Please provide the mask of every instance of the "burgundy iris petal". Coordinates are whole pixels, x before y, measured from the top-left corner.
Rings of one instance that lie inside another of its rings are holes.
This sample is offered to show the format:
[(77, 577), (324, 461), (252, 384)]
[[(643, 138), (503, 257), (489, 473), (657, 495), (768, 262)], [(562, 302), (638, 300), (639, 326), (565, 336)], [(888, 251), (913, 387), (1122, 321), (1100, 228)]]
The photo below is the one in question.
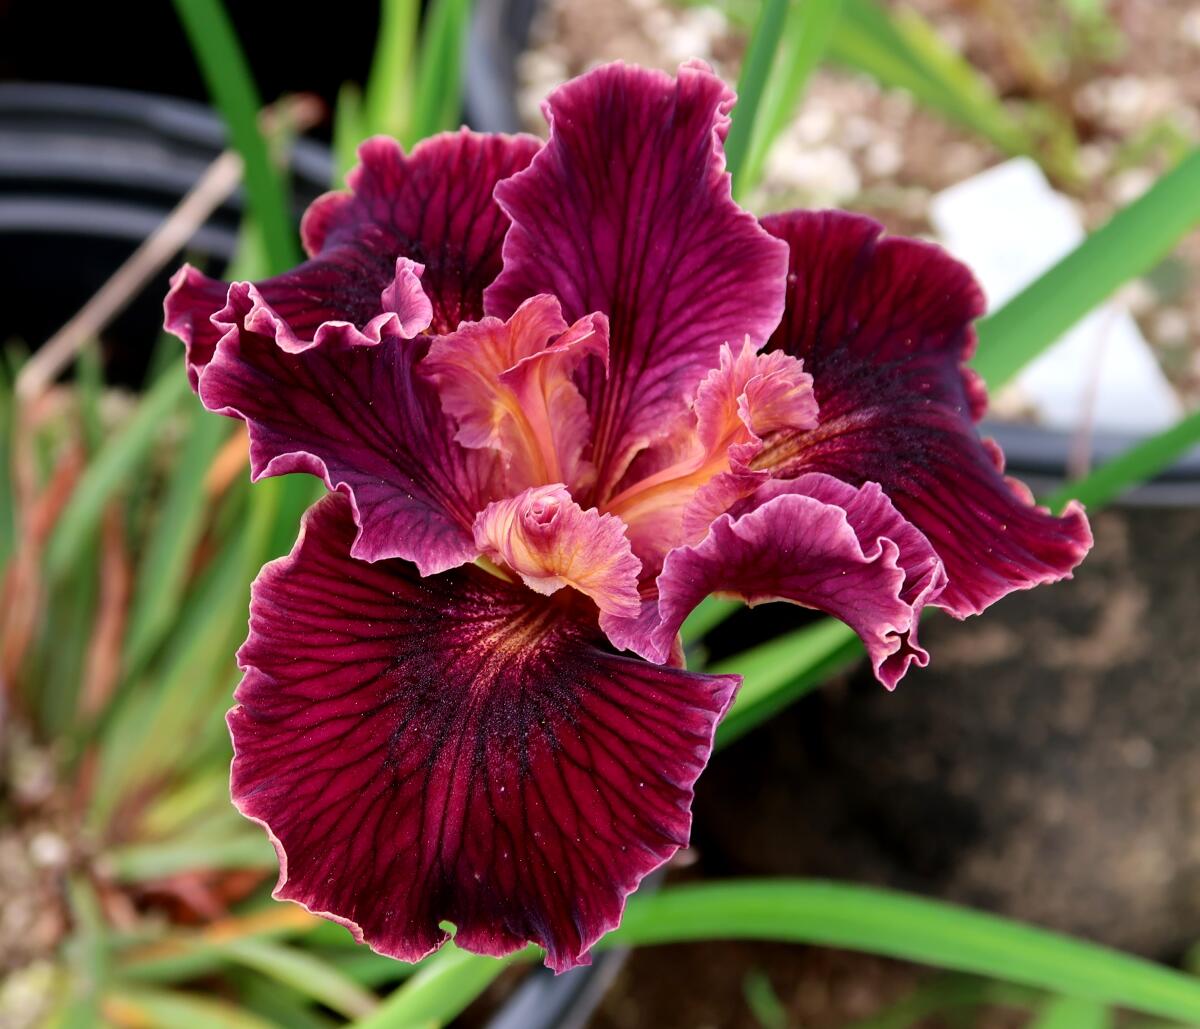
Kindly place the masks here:
[(508, 318), (527, 297), (546, 292), (559, 297), (568, 322), (599, 310), (610, 317), (610, 374), (592, 370), (583, 386), (591, 414), (600, 493), (614, 485), (638, 450), (658, 439), (677, 418), (705, 372), (716, 364), (720, 344), (749, 337), (760, 344), (778, 323), (786, 260), (784, 250), (731, 200), (722, 147), (734, 94), (702, 65), (684, 65), (675, 77), (614, 63), (559, 88), (544, 105), (552, 136), (528, 169), (498, 185), (495, 197), (514, 222), (504, 245), (504, 270), (485, 296), (489, 313)]
[(310, 260), (282, 277), (226, 287), (184, 267), (166, 299), (167, 326), (186, 342), (189, 377), (206, 407), (247, 421), (253, 476), (310, 471), (334, 492), (309, 511), (292, 554), (264, 568), (254, 586), (236, 708), (231, 713), (234, 803), (268, 829), (281, 861), (276, 894), (343, 923), (380, 952), (415, 961), (443, 943), (451, 921), (459, 946), (500, 956), (535, 940), (558, 971), (586, 961), (589, 947), (619, 920), (626, 895), (688, 839), (692, 790), (739, 679), (687, 673), (677, 631), (698, 602), (713, 592), (809, 605), (843, 619), (862, 637), (878, 678), (888, 687), (929, 658), (916, 639), (923, 606), (934, 602), (965, 616), (1011, 590), (1067, 576), (1091, 542), (1080, 508), (1054, 519), (1002, 476), (996, 449), (975, 435), (985, 391), (965, 367), (982, 298), (967, 270), (932, 245), (885, 238), (868, 218), (795, 212), (758, 222), (732, 202), (722, 149), (734, 95), (703, 65), (685, 64), (676, 77), (612, 64), (563, 86), (546, 102), (551, 141), (460, 133), (433, 138), (405, 157), (394, 140), (368, 140), (346, 191), (315, 202), (301, 227)]
[[(353, 546), (353, 555), (364, 560), (403, 556), (429, 575), (477, 557), (472, 528), (477, 511), (501, 493), (499, 458), (491, 451), (465, 449), (453, 440), (454, 429), (441, 407), (435, 388), (415, 370), (427, 349), (427, 341), (388, 337), (376, 345), (364, 346), (351, 326), (324, 325), (320, 343), (295, 354), (280, 347), (268, 310), (260, 305), (247, 319), (267, 331), (263, 334), (231, 328), (200, 377), (199, 395), (209, 409), (245, 419), (249, 427), (251, 468), (254, 478), (300, 471), (318, 475), (330, 488), (348, 493), (361, 531)], [(231, 299), (245, 287), (233, 286)]]
[[(329, 193), (312, 204), (303, 223), (303, 240), (311, 259), (290, 272), (257, 284), (260, 295), (298, 338), (312, 339), (321, 323), (343, 320), (362, 327), (381, 312), (380, 296), (393, 280), (397, 257), (406, 257), (425, 266), (424, 286), (433, 304), (432, 326), (438, 332), (452, 331), (461, 320), (482, 317), (482, 292), (500, 271), (500, 249), (509, 221), (491, 197), (497, 182), (527, 166), (540, 145), (534, 138), (473, 134), (465, 131), (424, 140), (406, 157), (394, 140), (382, 137), (369, 140), (359, 149), (361, 164), (347, 177), (351, 193)], [(208, 321), (225, 303), (227, 287), (186, 266), (176, 275), (166, 301), (166, 326), (188, 344), (189, 374), (195, 387), (198, 372), (209, 360), (223, 329)]]
[(569, 608), (471, 567), (423, 579), (404, 561), (363, 564), (348, 556), (356, 528), (346, 499), (333, 495), (310, 511), (293, 554), (266, 567), (253, 588), (250, 636), (238, 657), (246, 673), (229, 720), (234, 740), (233, 793), (240, 810), (267, 827), (279, 852), (281, 872), (276, 894), (343, 922), (378, 951), (412, 961), (443, 943), (442, 920), (455, 923), (457, 944), (480, 953), (503, 955), (533, 940), (547, 948), (547, 963), (558, 971), (586, 961), (588, 947), (618, 922), (626, 894), (688, 839), (692, 785), (709, 756), (714, 728), (736, 689), (737, 677), (695, 675), (601, 650), (593, 621), (572, 616)]
[(945, 565), (950, 581), (936, 603), (959, 617), (978, 612), (1008, 592), (1067, 577), (1092, 544), (1083, 509), (1072, 503), (1060, 519), (1031, 504), (1026, 489), (1003, 477), (997, 450), (981, 441), (974, 426), (987, 402), (981, 382), (964, 365), (975, 345), (971, 323), (983, 310), (982, 295), (967, 269), (933, 245), (902, 238), (880, 238), (881, 227), (871, 219), (837, 212), (795, 212), (763, 219), (767, 230), (790, 244), (791, 258), (786, 313), (770, 345), (800, 358), (814, 380), (820, 424), (817, 430), (780, 439), (767, 457), (776, 475), (820, 471), (852, 483), (879, 482), (901, 513), (926, 535)]
[(808, 474), (795, 480), (770, 482), (728, 514), (718, 517), (701, 543), (672, 550), (658, 579), (657, 613), (648, 605), (639, 618), (607, 629), (613, 640), (654, 660), (665, 660), (685, 618), (709, 593), (733, 594), (752, 603), (784, 599), (831, 614), (848, 623), (863, 639), (879, 680), (892, 689), (913, 662), (924, 667), (929, 658), (916, 639), (920, 612), (945, 586), (945, 574), (939, 559), (922, 534), (900, 516), (876, 483), (857, 489), (826, 475)]

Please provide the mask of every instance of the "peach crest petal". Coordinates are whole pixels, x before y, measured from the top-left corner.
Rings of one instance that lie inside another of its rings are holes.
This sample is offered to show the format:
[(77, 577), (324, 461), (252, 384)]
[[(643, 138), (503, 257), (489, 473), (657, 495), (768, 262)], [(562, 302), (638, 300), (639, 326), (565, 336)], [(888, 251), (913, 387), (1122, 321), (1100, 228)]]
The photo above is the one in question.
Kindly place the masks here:
[(462, 325), (458, 331), (435, 340), (422, 367), (439, 389), (444, 407), (458, 422), (457, 442), (472, 449), (492, 448), (504, 455), (511, 488), (515, 490), (562, 480), (577, 490), (590, 482), (594, 472), (583, 455), (592, 430), (584, 401), (571, 376), (585, 358), (594, 355), (606, 364), (608, 352), (608, 324), (604, 314), (587, 315), (568, 327), (556, 298), (542, 294), (523, 303), (507, 322), (493, 317)]
[(583, 510), (571, 497), (564, 485), (556, 484), (529, 489), (515, 497), (491, 503), (477, 516), (474, 529), (478, 550), (512, 569), (532, 590), (548, 596), (569, 585), (592, 599), (602, 614), (630, 618), (640, 611), (637, 579), (641, 564), (633, 554), (621, 519), (591, 509)]
[(818, 410), (811, 377), (803, 369), (802, 361), (783, 353), (760, 354), (748, 337), (736, 355), (728, 344), (721, 346), (719, 366), (710, 370), (698, 388), (693, 407), (694, 422), (664, 449), (663, 466), (631, 484), (604, 506), (627, 521), (634, 549), (649, 573), (657, 571), (665, 555), (672, 547), (699, 540), (713, 520), (737, 501), (750, 494), (769, 477), (766, 471), (750, 470), (750, 463), (763, 447), (763, 438), (774, 432), (807, 430), (816, 426)]

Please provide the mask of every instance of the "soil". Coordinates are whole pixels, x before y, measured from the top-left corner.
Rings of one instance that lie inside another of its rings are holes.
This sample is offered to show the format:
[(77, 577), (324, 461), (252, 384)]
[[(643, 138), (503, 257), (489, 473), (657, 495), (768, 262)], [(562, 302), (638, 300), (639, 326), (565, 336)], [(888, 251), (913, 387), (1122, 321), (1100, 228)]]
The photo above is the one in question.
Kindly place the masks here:
[[(1200, 142), (1200, 7), (1192, 0), (1129, 0), (1068, 4), (1052, 0), (910, 0), (898, 6), (916, 10), (989, 81), (1008, 107), (1028, 121), (1035, 105), (1045, 164), (1058, 188), (1076, 201), (1085, 225), (1095, 228), (1140, 194), (1186, 149)], [(825, 66), (811, 78), (799, 113), (775, 144), (760, 190), (748, 202), (758, 212), (797, 207), (841, 207), (872, 214), (892, 232), (930, 236), (929, 201), (933, 194), (1007, 158), (985, 140), (916, 105), (905, 92), (883, 90), (860, 74)], [(716, 8), (672, 5), (665, 0), (545, 0), (533, 25), (533, 45), (520, 61), (521, 109), (531, 131), (545, 131), (538, 105), (551, 87), (597, 63), (618, 58), (671, 70), (690, 56), (707, 59), (726, 80), (734, 83), (745, 39)], [(1192, 232), (1160, 267), (1122, 293), (1187, 407), (1200, 405), (1200, 232)]]

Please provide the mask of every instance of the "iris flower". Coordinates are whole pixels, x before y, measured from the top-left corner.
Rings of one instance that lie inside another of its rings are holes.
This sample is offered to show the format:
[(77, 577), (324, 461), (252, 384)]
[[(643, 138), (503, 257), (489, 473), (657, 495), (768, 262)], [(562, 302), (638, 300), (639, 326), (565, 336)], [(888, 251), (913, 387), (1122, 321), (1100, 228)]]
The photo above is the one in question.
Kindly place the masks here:
[(693, 789), (740, 678), (686, 671), (677, 632), (686, 615), (709, 593), (794, 602), (844, 619), (861, 637), (877, 677), (889, 688), (928, 657), (917, 636), (926, 604), (964, 618), (1010, 592), (1066, 577), (1091, 545), (1087, 520), (1076, 505), (1054, 518), (1003, 473), (1000, 451), (975, 433), (986, 392), (967, 367), (983, 297), (966, 268), (929, 243), (882, 236), (878, 223), (845, 213), (795, 211), (758, 220), (733, 203), (722, 150), (734, 94), (702, 64), (687, 63), (673, 76), (614, 63), (562, 86), (545, 103), (550, 139), (459, 132), (428, 139), (406, 155), (390, 138), (366, 141), (347, 191), (318, 198), (301, 224), (308, 261), (267, 282), (220, 284), (184, 266), (166, 301), (167, 326), (186, 342), (188, 376), (206, 408), (247, 422), (253, 478), (302, 471), (320, 477), (331, 492), (307, 513), (292, 553), (264, 567), (253, 587), (249, 637), (237, 656), (244, 674), (231, 715), (234, 803), (269, 832), (281, 862), (276, 894), (343, 924), (379, 952), (414, 962), (443, 944), (450, 921), (460, 948), (498, 956), (536, 941), (556, 971), (586, 962), (589, 946), (619, 922), (626, 895), (688, 840)]

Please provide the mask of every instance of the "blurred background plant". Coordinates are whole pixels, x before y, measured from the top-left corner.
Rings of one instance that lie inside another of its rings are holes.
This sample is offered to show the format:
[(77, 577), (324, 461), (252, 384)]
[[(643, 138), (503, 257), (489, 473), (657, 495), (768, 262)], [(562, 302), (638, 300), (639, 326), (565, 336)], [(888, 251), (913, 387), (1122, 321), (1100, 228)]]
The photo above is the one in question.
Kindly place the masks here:
[[(8, 341), (0, 361), (0, 528), (0, 714), (0, 1026), (424, 1026), (444, 1024), (466, 1011), (476, 1025), (510, 992), (529, 954), (503, 963), (448, 949), (415, 967), (373, 955), (336, 926), (269, 899), (276, 858), (261, 829), (237, 816), (228, 799), (229, 744), (223, 718), (239, 675), (232, 657), (245, 632), (249, 584), (262, 563), (289, 550), (300, 515), (321, 490), (303, 475), (249, 483), (243, 429), (203, 411), (190, 395), (174, 339), (146, 340), (144, 384), (136, 391), (109, 381), (97, 337), (108, 318), (178, 256), (170, 237), (138, 262), (111, 304), (31, 355), (24, 341)], [(884, 997), (858, 1026), (907, 1026), (937, 1014), (973, 1025), (985, 1010), (1076, 1029), (1109, 1025), (1117, 1006), (1177, 1024), (1200, 1024), (1200, 983), (1189, 974), (990, 916), (865, 886), (749, 880), (672, 885), (632, 900), (624, 926), (604, 944), (644, 945), (710, 938), (824, 944), (947, 969)], [(1064, 189), (1080, 182), (1081, 145), (1054, 99), (1057, 64), (1094, 61), (1121, 44), (1120, 26), (1102, 3), (1071, 3), (1060, 51), (1018, 31), (1002, 3), (979, 5), (1036, 89), (1018, 103), (1001, 103), (993, 86), (912, 9), (859, 0), (720, 0), (741, 96), (728, 146), (735, 193), (747, 203), (771, 205), (768, 165), (801, 108), (806, 81), (822, 61), (852, 67), (1006, 154), (1031, 154)], [(1183, 136), (1160, 125), (1128, 146), (1158, 148), (1165, 173), (1057, 266), (981, 323), (979, 368), (996, 388), (1119, 286), (1155, 267), (1200, 220), (1200, 156)], [(295, 131), (314, 118), (304, 101), (280, 101), (264, 117), (254, 78), (219, 0), (176, 0), (175, 7), (227, 129), (231, 152), (169, 219), (178, 233), (198, 229), (197, 194), (244, 184), (246, 212), (229, 278), (261, 278), (294, 264), (298, 247), (284, 159)], [(364, 87), (349, 82), (338, 93), (332, 136), (336, 182), (352, 164), (356, 142), (380, 131), (410, 143), (460, 123), (465, 40), (472, 13), (468, 0), (383, 0), (371, 72)], [(858, 642), (842, 624), (819, 619), (713, 660), (708, 639), (736, 608), (710, 599), (684, 628), (691, 665), (745, 673), (747, 683), (719, 733), (724, 747), (859, 659)], [(1095, 510), (1167, 467), (1200, 439), (1200, 416), (1191, 415), (1045, 499), (1054, 507), (1078, 496)], [(743, 1015), (768, 1029), (792, 1023), (768, 976), (756, 972), (745, 979)]]

